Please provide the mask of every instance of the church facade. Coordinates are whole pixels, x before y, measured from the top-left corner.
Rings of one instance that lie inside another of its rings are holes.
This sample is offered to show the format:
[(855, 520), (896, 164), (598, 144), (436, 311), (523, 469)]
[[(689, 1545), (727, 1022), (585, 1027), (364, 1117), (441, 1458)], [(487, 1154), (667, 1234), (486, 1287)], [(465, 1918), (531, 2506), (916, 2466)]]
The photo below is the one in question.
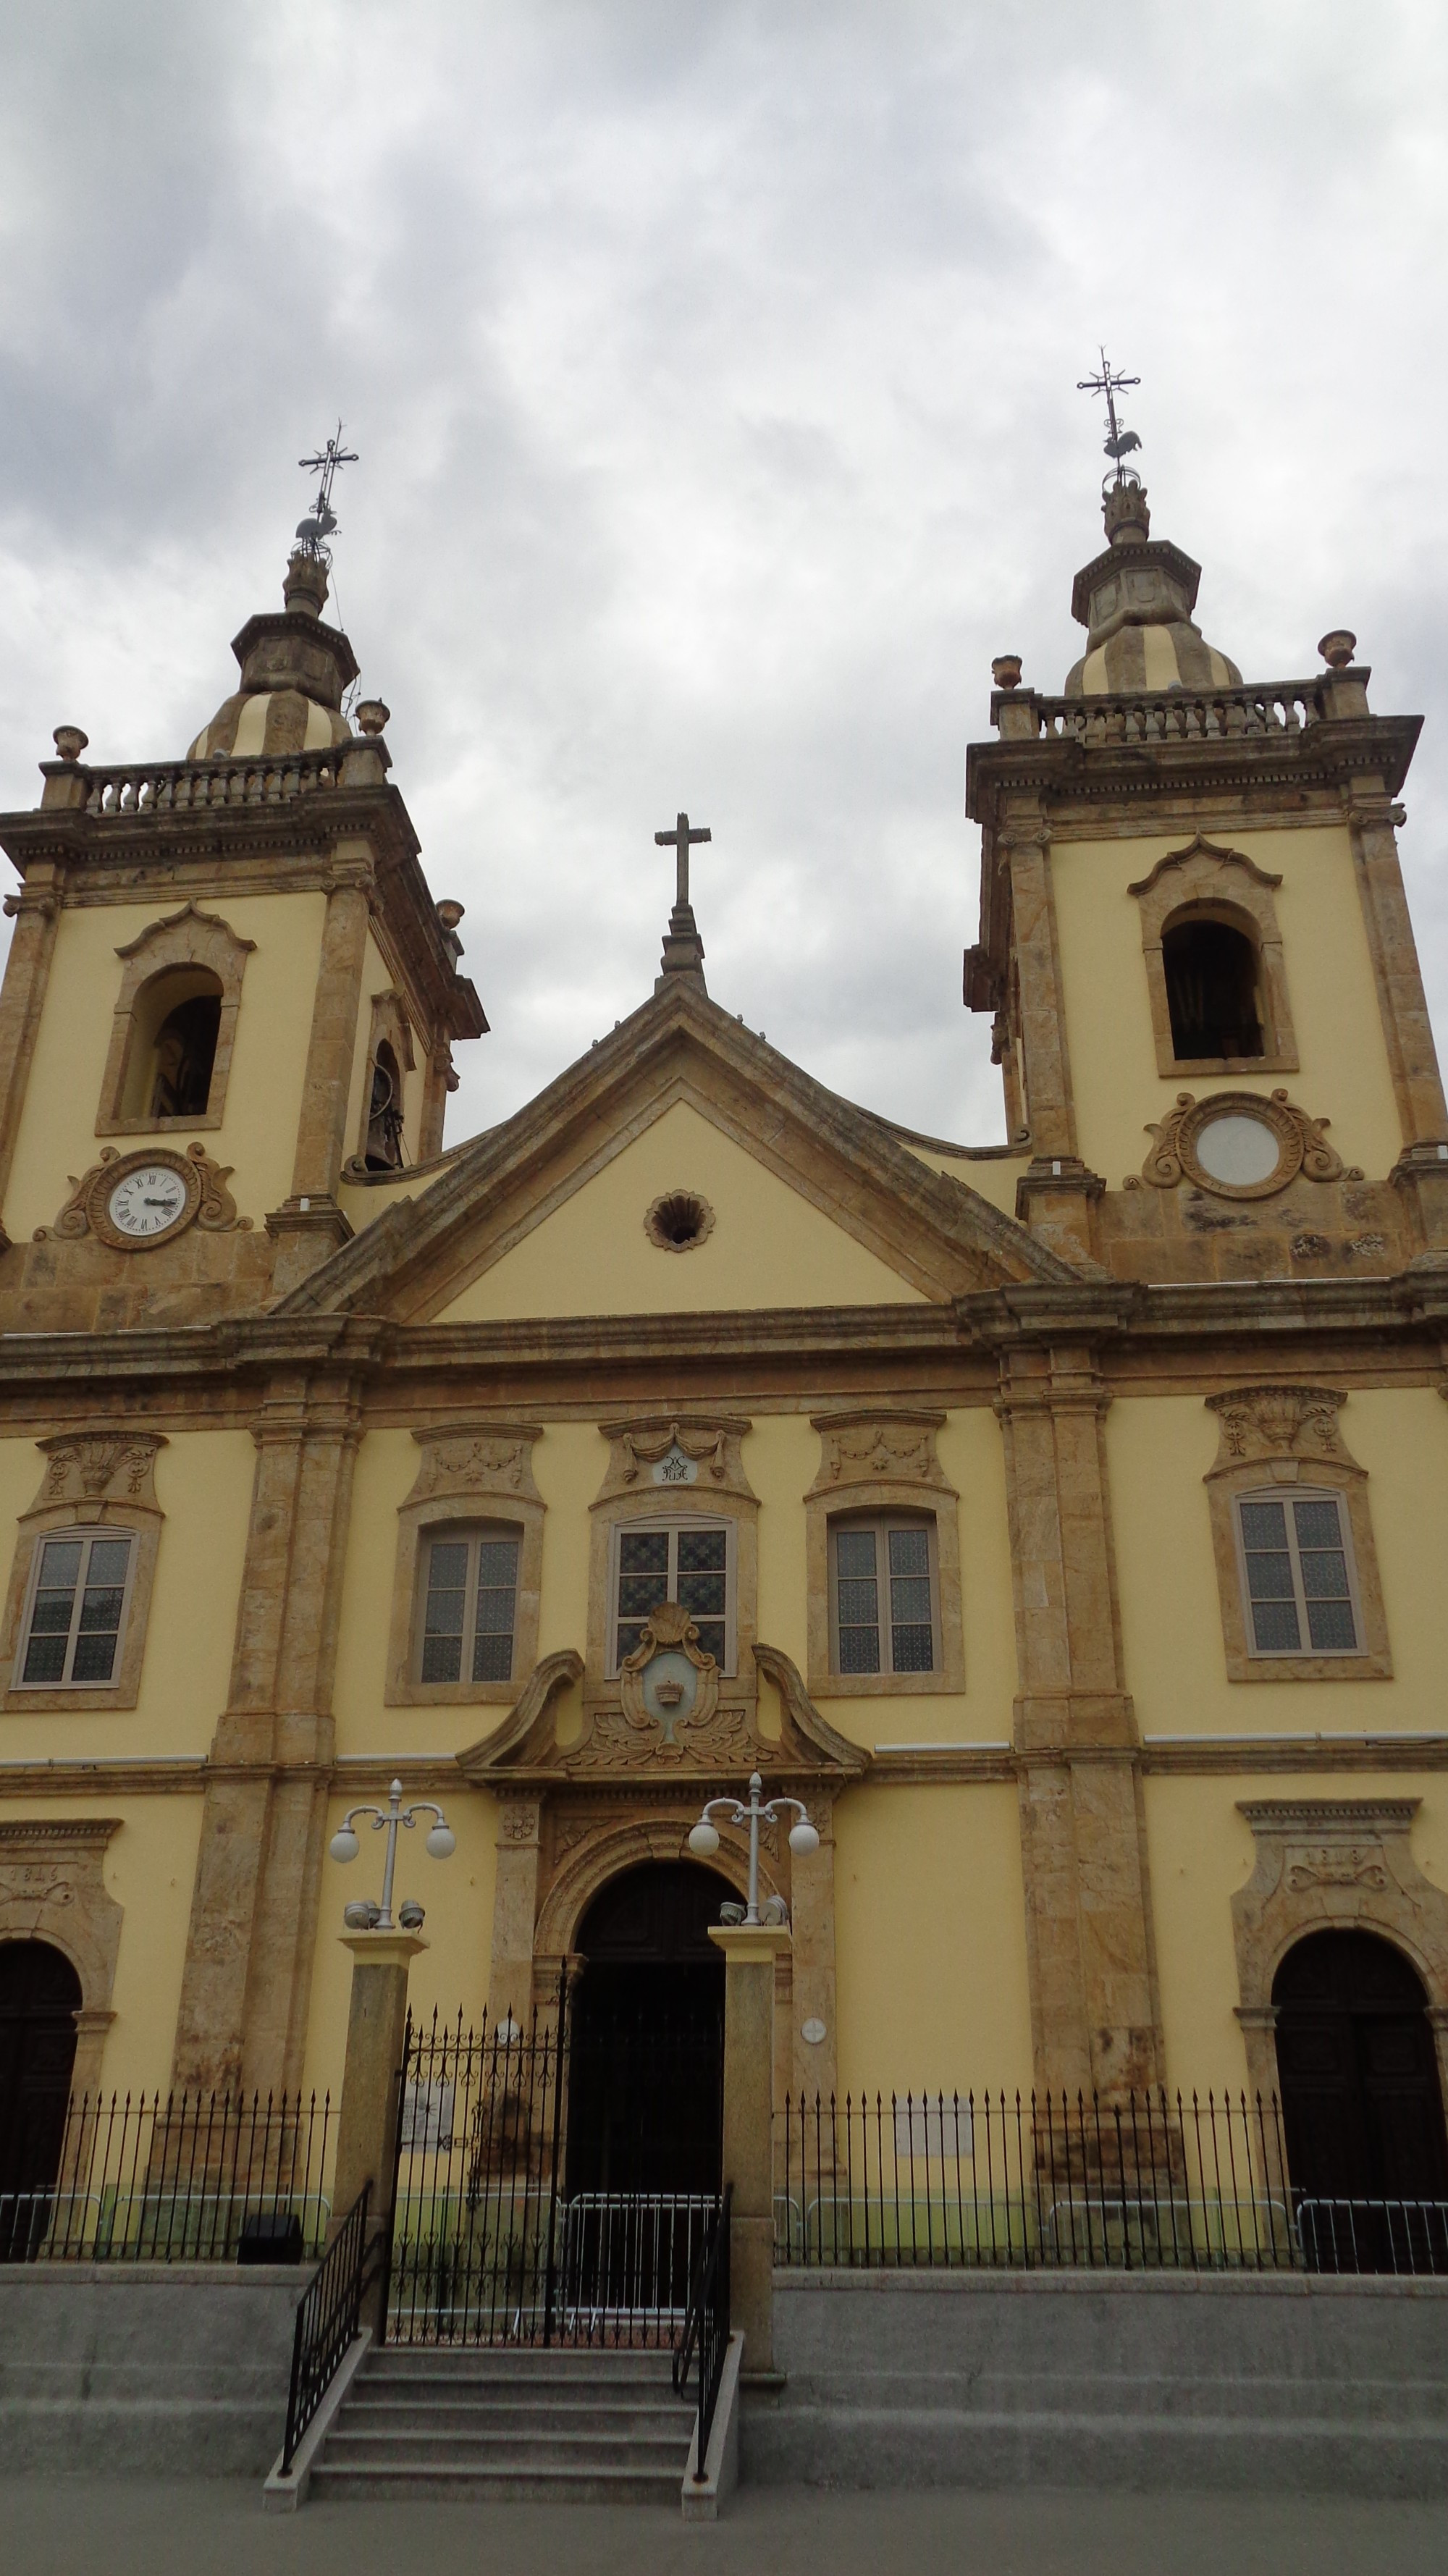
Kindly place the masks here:
[[(1347, 634), (1310, 679), (1250, 686), (1193, 623), (1199, 573), (1122, 478), (1072, 600), (1087, 646), (1060, 696), (1041, 695), (1003, 658), (966, 791), (981, 837), (981, 932), (965, 959), (965, 1002), (992, 1015), (1009, 1142), (979, 1149), (908, 1131), (831, 1094), (710, 997), (688, 899), (676, 904), (653, 992), (523, 1111), (477, 1138), (443, 1146), (453, 1049), (487, 1027), (461, 962), (460, 906), (431, 897), (375, 700), (340, 712), (357, 669), (311, 554), (235, 640), (241, 684), (180, 760), (102, 765), (62, 726), (38, 807), (0, 818), (19, 884), (0, 1012), (0, 1957), (64, 1960), (77, 2089), (336, 2086), (347, 2018), (341, 1906), (360, 1889), (327, 1854), (342, 1812), (402, 1784), (445, 1808), (458, 1851), (438, 1867), (404, 1835), (399, 1889), (428, 1908), (413, 2000), (470, 2016), (546, 2009), (594, 1904), (627, 1873), (681, 1865), (703, 1801), (761, 1775), (809, 1806), (818, 1852), (766, 1836), (762, 1873), (794, 1933), (777, 1975), (780, 2088), (1276, 2089), (1283, 1964), (1325, 1931), (1381, 1945), (1409, 1979), (1428, 2132), (1448, 2069), (1448, 1750), (1436, 1605), (1448, 1515), (1448, 1121), (1395, 846), (1418, 719), (1375, 715)], [(715, 1870), (742, 1893), (745, 1843), (726, 1830)]]

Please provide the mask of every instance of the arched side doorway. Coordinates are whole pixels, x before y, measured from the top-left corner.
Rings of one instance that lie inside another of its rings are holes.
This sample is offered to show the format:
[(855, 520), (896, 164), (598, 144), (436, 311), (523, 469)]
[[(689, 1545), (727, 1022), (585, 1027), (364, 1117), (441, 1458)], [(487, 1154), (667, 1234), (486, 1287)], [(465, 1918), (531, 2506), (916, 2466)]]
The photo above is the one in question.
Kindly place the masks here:
[(82, 2004), (81, 1980), (64, 1954), (43, 1940), (0, 1941), (0, 2261), (25, 2260), (48, 2223), (51, 2190), (59, 2172), (77, 2038), (76, 2015)]
[(1411, 1964), (1391, 1942), (1365, 1929), (1323, 1929), (1298, 1940), (1282, 1960), (1273, 1983), (1278, 2071), (1288, 2166), (1306, 2251), (1335, 2268), (1398, 2269), (1448, 2266), (1448, 2133), (1425, 1989)]
[(722, 1956), (707, 1935), (734, 1890), (721, 1875), (690, 1862), (649, 1861), (623, 1871), (597, 1894), (580, 1922), (575, 1945), (584, 1962), (572, 2000), (569, 2057), (567, 2168), (569, 2194), (650, 2195), (717, 2195), (721, 2176), (724, 1971)]

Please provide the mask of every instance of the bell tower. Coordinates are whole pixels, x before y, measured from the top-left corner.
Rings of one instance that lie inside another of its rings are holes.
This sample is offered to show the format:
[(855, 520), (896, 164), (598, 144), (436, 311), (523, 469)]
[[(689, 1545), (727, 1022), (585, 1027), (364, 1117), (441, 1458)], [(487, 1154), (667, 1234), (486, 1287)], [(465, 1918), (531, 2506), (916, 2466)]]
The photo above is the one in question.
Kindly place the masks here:
[(475, 991), (458, 966), (460, 905), (432, 902), (407, 808), (388, 778), (387, 708), (376, 698), (342, 712), (359, 670), (348, 637), (325, 620), (329, 578), (319, 510), (300, 529), (278, 610), (251, 616), (233, 642), (240, 680), (178, 761), (94, 762), (79, 728), (59, 726), (38, 809), (0, 817), (0, 840), (22, 879), (0, 1005), (0, 1325), (14, 1331), (64, 1312), (71, 1330), (158, 1321), (197, 1322), (274, 1302), (386, 1205), (386, 1184), (439, 1154), (453, 1043), (487, 1029)]
[(1385, 1275), (1448, 1258), (1448, 1119), (1402, 880), (1396, 836), (1420, 718), (1374, 715), (1351, 633), (1328, 634), (1315, 675), (1251, 684), (1194, 622), (1201, 568), (1175, 544), (1152, 537), (1146, 491), (1127, 468), (1113, 401), (1104, 547), (1076, 576), (1071, 608), (1087, 639), (1058, 696), (1024, 685), (1014, 656), (995, 662), (991, 714), (998, 738), (967, 753), (967, 809), (982, 830), (981, 937), (966, 957), (966, 1005), (992, 1013), (1010, 1140), (1030, 1155), (1018, 1185), (1017, 1214), (1069, 1258), (1119, 1277), (1168, 1280)]

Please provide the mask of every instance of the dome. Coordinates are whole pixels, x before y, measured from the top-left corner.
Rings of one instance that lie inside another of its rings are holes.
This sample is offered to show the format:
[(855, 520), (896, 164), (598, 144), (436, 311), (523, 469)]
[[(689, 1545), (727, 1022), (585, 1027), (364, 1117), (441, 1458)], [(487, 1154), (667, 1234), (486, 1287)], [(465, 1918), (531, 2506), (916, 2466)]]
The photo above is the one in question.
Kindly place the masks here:
[(284, 757), (346, 743), (354, 737), (341, 708), (342, 694), (359, 673), (347, 636), (321, 620), (328, 589), (326, 567), (318, 558), (299, 550), (291, 559), (283, 588), (283, 611), (251, 617), (231, 646), (241, 669), (241, 689), (229, 696), (190, 744), (186, 759)]
[(1072, 614), (1088, 631), (1087, 650), (1068, 673), (1063, 694), (1071, 697), (1144, 693), (1176, 688), (1195, 690), (1241, 686), (1238, 666), (1205, 640), (1192, 618), (1201, 568), (1172, 543), (1152, 540), (1145, 490), (1124, 480), (1112, 486), (1103, 505), (1109, 548), (1076, 576)]

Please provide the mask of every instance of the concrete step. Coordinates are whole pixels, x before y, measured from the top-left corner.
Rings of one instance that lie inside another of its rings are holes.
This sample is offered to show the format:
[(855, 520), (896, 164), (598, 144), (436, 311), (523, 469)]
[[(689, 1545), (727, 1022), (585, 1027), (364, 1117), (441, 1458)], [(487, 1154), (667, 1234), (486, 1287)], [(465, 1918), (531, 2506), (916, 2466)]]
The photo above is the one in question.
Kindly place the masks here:
[(683, 2468), (663, 2472), (593, 2467), (535, 2469), (497, 2465), (474, 2469), (424, 2464), (375, 2465), (369, 2468), (333, 2467), (325, 2456), (312, 2473), (314, 2492), (333, 2501), (446, 2501), (656, 2505), (678, 2511)]
[(670, 2349), (500, 2347), (451, 2345), (443, 2346), (389, 2346), (367, 2358), (367, 2378), (424, 2381), (454, 2377), (485, 2381), (568, 2383), (577, 2381), (592, 2387), (608, 2381), (628, 2385), (671, 2384), (672, 2354)]
[(681, 2442), (676, 2434), (607, 2436), (549, 2430), (492, 2433), (475, 2430), (408, 2430), (399, 2433), (348, 2428), (334, 2430), (327, 2447), (328, 2464), (355, 2466), (404, 2462), (541, 2467), (588, 2465), (670, 2471), (680, 2479), (687, 2461), (688, 2441)]
[(646, 2435), (687, 2441), (696, 2410), (677, 2401), (624, 2403), (581, 2396), (556, 2403), (516, 2397), (502, 2390), (470, 2403), (450, 2396), (433, 2401), (379, 2394), (362, 2387), (348, 2406), (348, 2426), (404, 2434), (410, 2431), (574, 2431), (605, 2439)]

